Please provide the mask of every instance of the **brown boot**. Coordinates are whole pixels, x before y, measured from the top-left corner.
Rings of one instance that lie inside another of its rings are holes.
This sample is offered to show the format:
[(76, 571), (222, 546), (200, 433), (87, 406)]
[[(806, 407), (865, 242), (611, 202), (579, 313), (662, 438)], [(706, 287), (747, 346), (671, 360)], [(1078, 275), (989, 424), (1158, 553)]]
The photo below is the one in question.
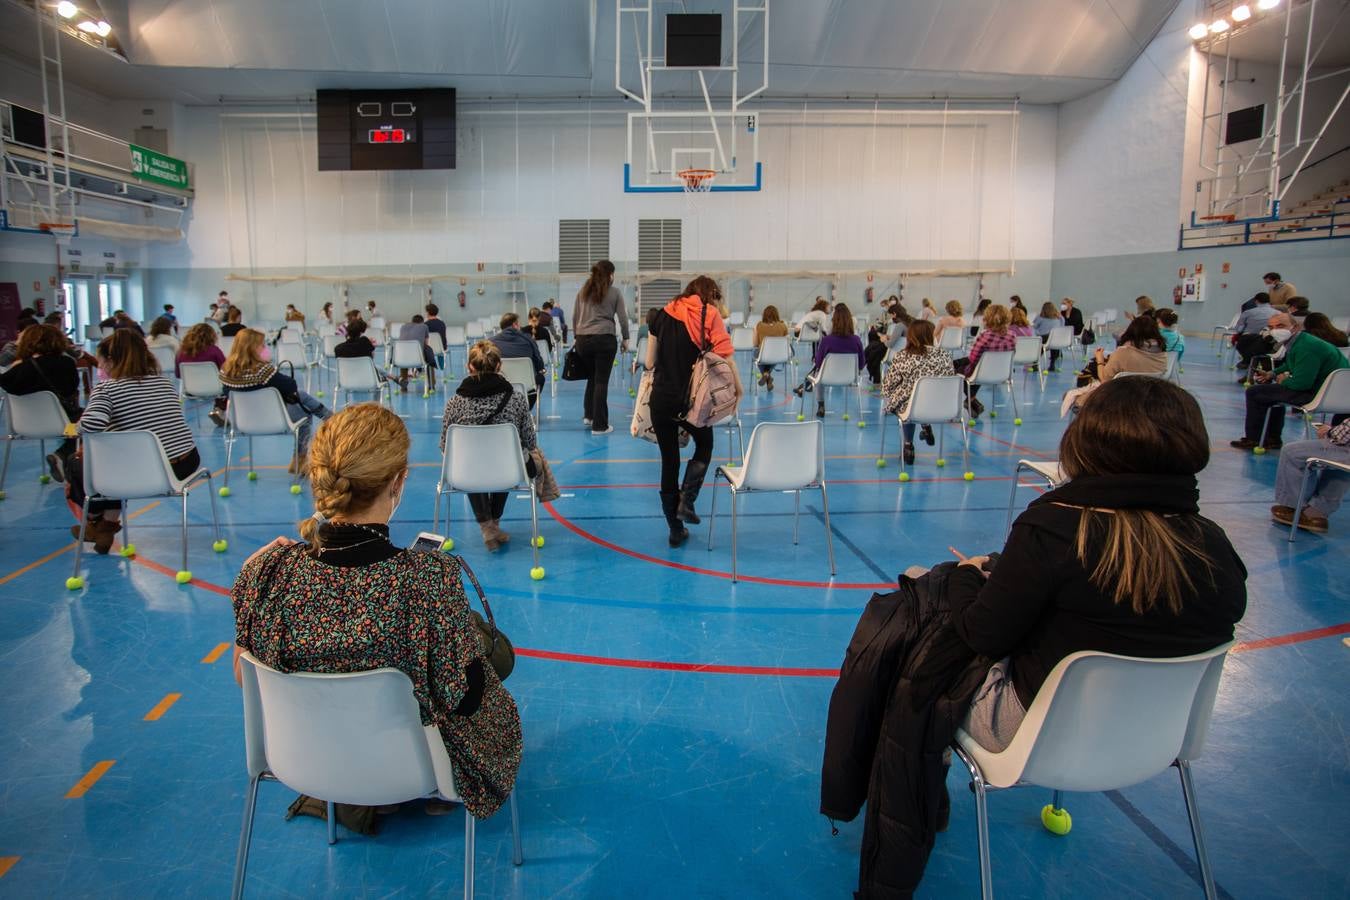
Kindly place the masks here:
[(110, 551), (116, 534), (122, 530), (119, 523), (110, 521), (106, 519), (99, 519), (93, 532), (94, 550), (98, 555), (107, 555)]
[(496, 536), (496, 530), (490, 521), (478, 522), (486, 548), (490, 551), (495, 551), (500, 547), (500, 543)]
[(499, 525), (499, 520), (493, 519), (487, 523), (490, 527), (493, 533), (495, 540), (501, 545), (508, 543), (510, 539), (510, 535), (502, 530)]

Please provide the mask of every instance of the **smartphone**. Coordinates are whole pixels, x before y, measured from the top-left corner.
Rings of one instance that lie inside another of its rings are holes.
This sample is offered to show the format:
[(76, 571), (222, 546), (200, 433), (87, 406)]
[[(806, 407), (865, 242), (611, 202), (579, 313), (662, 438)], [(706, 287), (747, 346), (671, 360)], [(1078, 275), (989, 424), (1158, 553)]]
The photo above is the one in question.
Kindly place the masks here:
[(429, 532), (421, 532), (412, 544), (409, 549), (416, 551), (432, 552), (441, 550), (445, 540), (444, 536)]

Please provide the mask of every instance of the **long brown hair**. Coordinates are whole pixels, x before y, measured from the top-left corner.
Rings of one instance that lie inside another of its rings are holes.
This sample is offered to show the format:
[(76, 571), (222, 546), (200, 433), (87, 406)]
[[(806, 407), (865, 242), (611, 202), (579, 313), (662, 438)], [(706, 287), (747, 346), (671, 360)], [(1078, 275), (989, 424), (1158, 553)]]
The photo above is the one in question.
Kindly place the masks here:
[(761, 319), (762, 323), (767, 324), (775, 324), (781, 322), (780, 315), (775, 305), (768, 305), (763, 309)]
[(1303, 329), (1307, 332), (1338, 347), (1347, 347), (1347, 334), (1334, 326), (1329, 318), (1324, 313), (1314, 312), (1308, 314), (1304, 319)]
[(1007, 307), (992, 303), (984, 309), (982, 319), (984, 328), (996, 334), (1006, 333), (1010, 319), (1010, 313)]
[(615, 265), (610, 260), (599, 260), (592, 266), (589, 277), (582, 288), (582, 296), (590, 302), (599, 303), (612, 285), (615, 272)]
[(151, 324), (150, 333), (150, 337), (165, 335), (171, 335), (174, 323), (170, 319), (165, 316), (159, 316)]
[(38, 324), (27, 327), (19, 335), (16, 347), (16, 359), (25, 360), (35, 356), (52, 356), (64, 353), (68, 343), (64, 333), (58, 328), (52, 325)]
[(252, 329), (242, 329), (233, 339), (230, 353), (221, 371), (223, 375), (230, 377), (244, 376), (254, 371), (264, 364), (262, 357), (265, 339), (262, 332)]
[(700, 275), (691, 280), (679, 295), (685, 297), (697, 295), (702, 301), (718, 308), (723, 298), (720, 288), (715, 280), (708, 276)]
[(158, 375), (160, 370), (144, 339), (129, 328), (118, 329), (99, 343), (96, 352), (104, 370), (110, 379), (134, 379)]
[(180, 355), (186, 357), (194, 357), (200, 355), (209, 347), (217, 344), (216, 330), (206, 323), (199, 323), (192, 326), (183, 337), (180, 347)]
[(906, 344), (903, 352), (910, 355), (921, 356), (926, 354), (927, 349), (933, 346), (935, 329), (931, 321), (927, 320), (917, 320), (907, 326), (906, 335)]
[(841, 302), (836, 305), (832, 314), (831, 329), (830, 334), (837, 336), (847, 337), (855, 334), (853, 318), (851, 313), (846, 304)]
[(1164, 344), (1155, 319), (1150, 315), (1135, 316), (1118, 340), (1118, 346), (1129, 344), (1143, 350), (1149, 349), (1149, 343), (1153, 344), (1155, 349), (1160, 349)]
[[(363, 403), (348, 407), (326, 419), (318, 429), (309, 449), (309, 476), (317, 514), (325, 519), (339, 519), (368, 509), (408, 468), (409, 433), (398, 415), (376, 403)], [(316, 548), (321, 546), (320, 521), (310, 516), (299, 523), (301, 538)]]
[[(1127, 378), (1108, 381), (1088, 396), (1060, 443), (1060, 464), (1067, 477), (1123, 475), (1195, 476), (1209, 461), (1209, 439), (1199, 405), (1189, 393), (1166, 380), (1153, 378)], [(1102, 510), (1084, 507), (1076, 535), (1076, 555), (1097, 588), (1141, 615), (1161, 603), (1176, 614), (1196, 588), (1193, 572), (1201, 567), (1212, 580), (1212, 562), (1204, 552), (1199, 516), (1191, 514), (1167, 515), (1143, 508)]]

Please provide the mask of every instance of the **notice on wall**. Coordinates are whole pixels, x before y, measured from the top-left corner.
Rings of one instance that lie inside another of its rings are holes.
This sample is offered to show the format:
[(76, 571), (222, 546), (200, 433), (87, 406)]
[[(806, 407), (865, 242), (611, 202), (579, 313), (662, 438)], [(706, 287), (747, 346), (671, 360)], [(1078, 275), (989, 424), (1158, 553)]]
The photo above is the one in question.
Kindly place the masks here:
[(1185, 278), (1182, 283), (1182, 302), (1203, 302), (1203, 275), (1196, 274)]
[(178, 188), (188, 188), (188, 175), (187, 166), (185, 162), (150, 149), (130, 143), (131, 167), (132, 174), (141, 180)]

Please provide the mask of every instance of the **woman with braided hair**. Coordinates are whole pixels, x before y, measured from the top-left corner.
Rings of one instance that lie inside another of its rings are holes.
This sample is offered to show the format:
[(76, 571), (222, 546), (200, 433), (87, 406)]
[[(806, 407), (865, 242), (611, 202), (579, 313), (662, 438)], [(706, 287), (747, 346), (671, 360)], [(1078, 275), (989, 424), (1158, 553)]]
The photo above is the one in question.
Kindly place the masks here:
[(425, 722), (438, 726), (465, 806), (477, 819), (492, 815), (509, 797), (520, 764), (522, 741), (518, 708), (487, 660), (471, 619), (457, 560), (442, 553), (400, 549), (390, 541), (389, 522), (399, 504), (408, 478), (409, 433), (397, 415), (375, 403), (346, 407), (321, 425), (311, 445), (309, 475), (316, 512), (299, 524), (301, 543), (282, 536), (248, 557), (231, 591), (236, 623), (235, 674), (240, 679), (238, 655), (246, 650), (263, 663), (282, 672), (347, 673), (393, 666), (409, 676)]

